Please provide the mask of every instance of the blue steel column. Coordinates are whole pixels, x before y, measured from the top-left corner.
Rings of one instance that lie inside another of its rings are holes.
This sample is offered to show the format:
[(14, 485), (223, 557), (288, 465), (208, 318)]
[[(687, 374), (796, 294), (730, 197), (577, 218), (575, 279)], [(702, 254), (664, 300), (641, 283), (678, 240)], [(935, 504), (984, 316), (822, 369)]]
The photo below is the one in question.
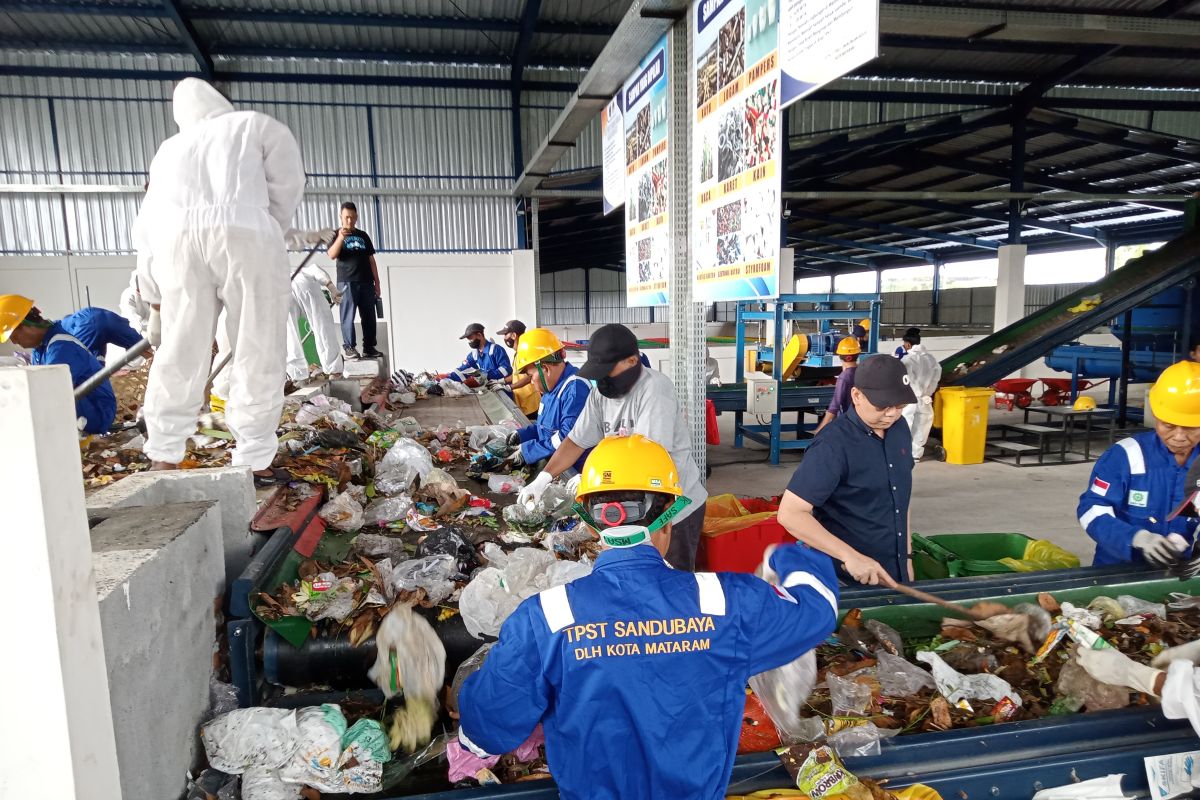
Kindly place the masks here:
[[(746, 340), (743, 316), (745, 301), (737, 301), (735, 305), (735, 344), (736, 348), (735, 361), (735, 385), (743, 385), (745, 378), (745, 352)], [(734, 447), (742, 448), (744, 438), (742, 434), (743, 411), (734, 411), (735, 421)]]

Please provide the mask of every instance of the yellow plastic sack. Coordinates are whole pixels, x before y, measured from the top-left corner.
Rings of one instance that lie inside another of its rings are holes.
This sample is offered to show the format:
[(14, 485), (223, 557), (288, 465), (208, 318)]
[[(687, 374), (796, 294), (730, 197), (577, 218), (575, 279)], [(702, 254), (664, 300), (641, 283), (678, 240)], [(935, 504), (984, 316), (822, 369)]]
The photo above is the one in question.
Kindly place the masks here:
[(732, 493), (708, 497), (702, 531), (705, 536), (713, 537), (743, 529), (776, 516), (777, 512), (750, 513)]
[(1017, 572), (1029, 572), (1080, 567), (1080, 558), (1052, 542), (1045, 540), (1035, 540), (1028, 543), (1023, 559), (1003, 558), (997, 560)]
[[(785, 789), (763, 790), (744, 795), (728, 795), (725, 800), (772, 800), (772, 798), (808, 798), (805, 793), (797, 789)], [(899, 800), (943, 800), (942, 796), (930, 787), (920, 784), (916, 784), (904, 789), (892, 792)], [(833, 795), (826, 800), (837, 800), (845, 795)]]

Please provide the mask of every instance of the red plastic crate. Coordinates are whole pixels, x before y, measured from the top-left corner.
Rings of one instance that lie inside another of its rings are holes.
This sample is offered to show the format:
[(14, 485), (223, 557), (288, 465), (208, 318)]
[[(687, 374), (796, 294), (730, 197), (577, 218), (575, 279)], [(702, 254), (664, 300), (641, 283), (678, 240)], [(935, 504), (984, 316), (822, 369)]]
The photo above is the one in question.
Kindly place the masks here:
[[(769, 545), (795, 542), (793, 538), (774, 516), (744, 528), (714, 536), (701, 535), (697, 553), (697, 568), (706, 571), (726, 571), (752, 573), (761, 565), (763, 554)], [(739, 502), (752, 514), (778, 510), (779, 499), (769, 500), (758, 498), (739, 498)]]

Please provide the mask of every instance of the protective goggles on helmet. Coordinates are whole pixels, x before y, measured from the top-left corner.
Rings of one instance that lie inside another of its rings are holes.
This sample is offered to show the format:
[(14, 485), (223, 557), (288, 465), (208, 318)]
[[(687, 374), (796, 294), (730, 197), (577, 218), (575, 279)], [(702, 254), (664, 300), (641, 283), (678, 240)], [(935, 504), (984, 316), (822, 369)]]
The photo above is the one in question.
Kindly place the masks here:
[[(590, 504), (579, 501), (573, 504), (573, 509), (585, 523), (598, 532), (607, 545), (614, 547), (628, 547), (648, 541), (649, 535), (661, 529), (680, 513), (692, 501), (684, 496), (679, 496), (650, 524), (644, 528), (635, 524), (643, 521), (653, 505), (653, 497), (648, 494), (645, 500), (618, 501)], [(626, 535), (608, 536), (606, 532), (618, 528), (625, 528)], [(636, 532), (629, 532), (631, 528), (636, 528)]]

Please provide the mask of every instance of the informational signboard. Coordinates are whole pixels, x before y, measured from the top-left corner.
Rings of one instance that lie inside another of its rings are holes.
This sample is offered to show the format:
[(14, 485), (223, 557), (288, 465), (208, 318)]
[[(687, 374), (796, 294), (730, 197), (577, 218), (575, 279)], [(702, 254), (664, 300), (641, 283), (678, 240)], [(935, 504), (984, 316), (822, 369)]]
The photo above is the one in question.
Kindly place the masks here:
[(693, 211), (692, 239), (694, 300), (705, 302), (774, 298), (779, 293), (780, 203), (780, 75), (778, 55), (778, 0), (700, 0), (697, 5), (692, 33), (695, 58), (692, 69), (696, 105), (693, 132)]
[[(781, 108), (786, 106), (877, 57), (879, 46), (879, 0), (778, 0), (781, 4), (779, 46), (782, 77)], [(774, 25), (773, 12), (769, 7), (767, 17), (760, 24)]]
[(665, 35), (641, 62), (621, 91), (625, 134), (625, 205), (627, 306), (632, 307), (667, 305), (668, 300), (669, 272), (673, 253), (668, 204), (668, 122), (669, 118), (668, 41)]
[(607, 215), (624, 204), (626, 163), (625, 156), (625, 134), (622, 109), (623, 91), (611, 100), (602, 112), (601, 119), (603, 154), (603, 213)]

